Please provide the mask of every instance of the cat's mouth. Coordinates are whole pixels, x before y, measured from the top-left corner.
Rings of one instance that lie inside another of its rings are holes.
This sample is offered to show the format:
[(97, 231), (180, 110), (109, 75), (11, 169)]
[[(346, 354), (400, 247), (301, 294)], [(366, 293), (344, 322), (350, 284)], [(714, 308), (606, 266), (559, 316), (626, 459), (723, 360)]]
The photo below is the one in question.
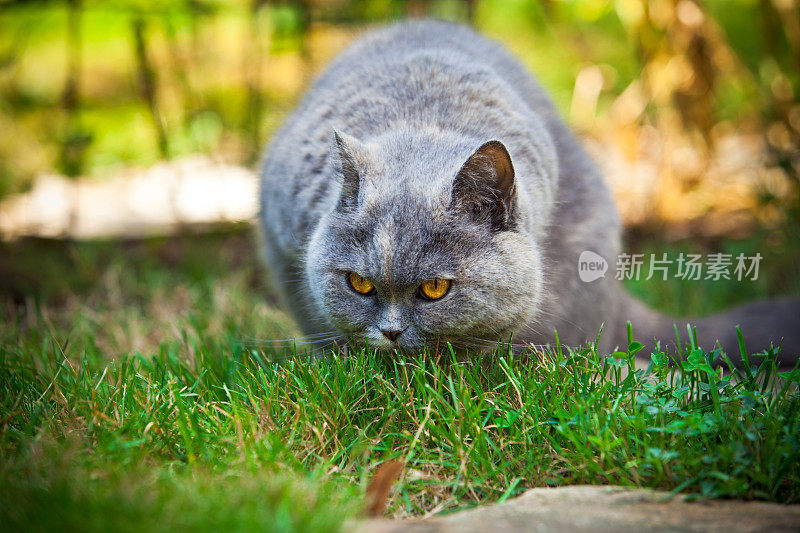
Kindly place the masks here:
[(424, 353), (430, 355), (453, 353), (457, 355), (462, 354), (480, 352), (496, 345), (487, 341), (477, 344), (466, 339), (462, 339), (457, 335), (423, 335), (417, 331), (411, 331), (407, 328), (392, 340), (378, 331), (365, 330), (348, 333), (348, 343), (352, 348), (374, 350), (384, 354), (396, 353), (409, 355), (420, 354)]
[(401, 335), (392, 340), (381, 334), (371, 334), (366, 332), (349, 335), (349, 341), (351, 345), (372, 350), (376, 350), (382, 353), (391, 353), (395, 352), (404, 353), (420, 353), (428, 349), (427, 344), (415, 342), (409, 338), (405, 338)]

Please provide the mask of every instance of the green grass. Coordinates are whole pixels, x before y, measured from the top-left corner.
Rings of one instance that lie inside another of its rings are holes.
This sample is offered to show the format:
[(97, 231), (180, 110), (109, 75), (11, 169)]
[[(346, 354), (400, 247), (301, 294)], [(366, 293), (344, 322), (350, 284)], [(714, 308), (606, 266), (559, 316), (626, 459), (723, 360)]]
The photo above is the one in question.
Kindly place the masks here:
[(731, 379), (708, 366), (715, 356), (694, 348), (684, 333), (686, 363), (667, 365), (672, 354), (655, 353), (647, 370), (632, 370), (633, 354), (641, 347), (632, 339), (628, 350), (605, 358), (590, 347), (537, 354), (491, 354), (458, 364), (450, 356), (382, 357), (366, 353), (315, 360), (273, 343), (250, 340), (292, 337), (297, 331), (276, 307), (256, 265), (249, 233), (237, 230), (217, 234), (123, 243), (77, 243), (29, 241), (0, 245), (0, 448), (0, 520), (9, 530), (141, 529), (336, 530), (359, 514), (368, 481), (379, 464), (393, 458), (407, 463), (392, 497), (388, 512), (395, 517), (445, 512), (511, 497), (527, 488), (585, 483), (651, 487), (702, 497), (800, 502), (800, 370), (776, 374), (772, 354), (750, 355), (751, 368)]

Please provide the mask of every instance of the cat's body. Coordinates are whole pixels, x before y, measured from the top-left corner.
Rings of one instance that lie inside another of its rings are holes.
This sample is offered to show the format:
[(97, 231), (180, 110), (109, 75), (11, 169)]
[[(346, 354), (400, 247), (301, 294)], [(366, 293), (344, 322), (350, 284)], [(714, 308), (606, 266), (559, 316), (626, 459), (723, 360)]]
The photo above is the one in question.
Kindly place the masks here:
[[(262, 175), (261, 218), (267, 260), (290, 308), (305, 332), (313, 336), (335, 330), (374, 346), (413, 349), (432, 344), (477, 345), (513, 334), (515, 341), (550, 344), (555, 329), (564, 344), (575, 345), (594, 339), (604, 323), (603, 348), (625, 344), (625, 323), (631, 319), (639, 339), (674, 338), (672, 320), (659, 316), (628, 297), (612, 274), (589, 283), (578, 277), (578, 257), (585, 249), (599, 254), (613, 265), (620, 250), (620, 221), (609, 191), (596, 168), (554, 110), (545, 93), (517, 61), (500, 46), (456, 25), (428, 21), (405, 23), (367, 35), (343, 53), (318, 80), (268, 148)], [(757, 334), (756, 345), (784, 337), (793, 357), (800, 349), (796, 301), (784, 300), (770, 316), (784, 322)], [(731, 342), (735, 326), (750, 317), (745, 314), (699, 321), (701, 340)], [(447, 280), (450, 290), (438, 301), (420, 297), (419, 285), (429, 279)], [(369, 281), (373, 291), (366, 295), (353, 291), (347, 280), (351, 271)]]

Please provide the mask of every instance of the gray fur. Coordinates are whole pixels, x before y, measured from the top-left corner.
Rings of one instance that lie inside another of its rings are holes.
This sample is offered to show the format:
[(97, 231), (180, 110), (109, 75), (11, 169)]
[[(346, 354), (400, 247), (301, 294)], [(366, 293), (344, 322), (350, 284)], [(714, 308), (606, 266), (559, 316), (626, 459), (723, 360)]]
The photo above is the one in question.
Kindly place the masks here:
[[(306, 333), (321, 335), (332, 330), (381, 348), (394, 346), (379, 330), (403, 331), (396, 345), (410, 350), (448, 342), (460, 347), (514, 335), (515, 341), (550, 344), (555, 329), (564, 344), (577, 345), (593, 338), (604, 323), (603, 348), (625, 344), (625, 323), (631, 319), (639, 338), (674, 338), (671, 319), (661, 317), (626, 296), (612, 275), (591, 283), (580, 282), (577, 272), (578, 255), (588, 249), (613, 262), (620, 249), (620, 222), (609, 191), (596, 168), (554, 110), (545, 93), (518, 62), (500, 46), (463, 27), (440, 22), (422, 21), (401, 24), (366, 35), (341, 54), (318, 80), (269, 146), (262, 170), (261, 219), (266, 257), (291, 310)], [(487, 141), (500, 141), (512, 158), (514, 183), (509, 187), (488, 159), (470, 159)], [(430, 278), (453, 279), (451, 290), (442, 300), (426, 301), (417, 296), (419, 284)], [(365, 297), (348, 288), (346, 272), (354, 271), (375, 283), (377, 293)], [(800, 346), (795, 327), (789, 348), (795, 356)], [(721, 336), (718, 326), (705, 334)], [(789, 332), (775, 329), (775, 339)], [(768, 335), (755, 341), (764, 345)]]

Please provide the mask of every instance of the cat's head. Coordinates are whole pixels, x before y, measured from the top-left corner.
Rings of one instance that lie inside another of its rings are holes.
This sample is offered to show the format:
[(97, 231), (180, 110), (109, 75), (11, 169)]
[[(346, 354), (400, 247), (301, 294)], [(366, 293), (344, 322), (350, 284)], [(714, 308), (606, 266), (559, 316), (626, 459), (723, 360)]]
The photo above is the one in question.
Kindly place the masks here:
[(505, 146), (497, 140), (477, 142), (411, 132), (388, 135), (367, 144), (339, 132), (334, 134), (330, 169), (341, 183), (340, 193), (330, 212), (322, 218), (309, 243), (306, 264), (307, 280), (315, 301), (328, 320), (354, 340), (367, 342), (373, 348), (414, 350), (451, 343), (458, 348), (481, 345), (483, 340), (497, 341), (524, 326), (535, 316), (542, 289), (541, 255), (531, 237), (521, 230), (517, 185), (512, 160)]

